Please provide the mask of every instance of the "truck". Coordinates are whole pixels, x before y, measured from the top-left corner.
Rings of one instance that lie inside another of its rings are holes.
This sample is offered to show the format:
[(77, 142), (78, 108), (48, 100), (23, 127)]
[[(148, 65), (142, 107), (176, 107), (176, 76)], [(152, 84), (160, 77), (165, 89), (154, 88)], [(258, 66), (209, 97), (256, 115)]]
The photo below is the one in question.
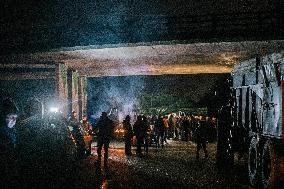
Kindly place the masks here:
[(228, 165), (232, 165), (236, 154), (245, 159), (248, 167), (248, 174), (250, 185), (254, 188), (284, 188), (279, 186), (284, 177), (284, 93), (284, 59), (283, 52), (279, 52), (262, 55), (258, 55), (254, 58), (241, 62), (235, 65), (231, 74), (231, 95), (229, 103), (220, 109), (220, 122), (218, 126), (217, 162), (224, 161)]

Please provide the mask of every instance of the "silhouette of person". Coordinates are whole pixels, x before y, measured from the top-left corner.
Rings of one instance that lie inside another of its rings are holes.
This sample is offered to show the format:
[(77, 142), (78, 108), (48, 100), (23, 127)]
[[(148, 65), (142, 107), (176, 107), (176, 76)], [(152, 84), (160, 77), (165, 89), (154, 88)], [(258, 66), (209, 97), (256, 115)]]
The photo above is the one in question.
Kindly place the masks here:
[(131, 141), (133, 134), (132, 126), (131, 125), (130, 121), (130, 117), (128, 114), (123, 122), (123, 125), (125, 132), (124, 138), (125, 142), (125, 154), (129, 156), (133, 155), (132, 154), (131, 149)]
[[(14, 103), (11, 99), (5, 99), (2, 104), (0, 112), (1, 112), (0, 135), (0, 163), (1, 171), (2, 175), (0, 179), (1, 183), (3, 183), (4, 180), (4, 187), (3, 184), (2, 187), (6, 188), (13, 188), (13, 182), (16, 181), (17, 164), (18, 154), (18, 136), (19, 134), (17, 126), (17, 116), (18, 110)], [(10, 183), (5, 181), (7, 181), (8, 180), (13, 181)]]
[(97, 149), (98, 156), (98, 160), (100, 163), (102, 154), (101, 153), (102, 147), (104, 147), (104, 164), (107, 165), (108, 157), (108, 150), (111, 138), (112, 138), (114, 126), (114, 122), (110, 119), (108, 117), (106, 112), (102, 112), (102, 114), (97, 124), (98, 132), (98, 140), (97, 144), (98, 148)]

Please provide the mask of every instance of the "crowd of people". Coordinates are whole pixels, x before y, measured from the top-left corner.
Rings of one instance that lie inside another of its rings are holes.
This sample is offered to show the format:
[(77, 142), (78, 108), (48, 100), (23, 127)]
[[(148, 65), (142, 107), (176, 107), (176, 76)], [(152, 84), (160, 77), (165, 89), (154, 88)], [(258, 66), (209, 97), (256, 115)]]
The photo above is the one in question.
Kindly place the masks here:
[(32, 183), (37, 182), (31, 178), (37, 178), (39, 175), (56, 170), (56, 174), (60, 174), (60, 171), (65, 172), (67, 167), (72, 165), (74, 161), (84, 157), (91, 152), (91, 145), (86, 145), (84, 137), (85, 138), (82, 127), (87, 126), (86, 115), (81, 124), (77, 119), (76, 112), (73, 112), (69, 119), (67, 119), (59, 113), (46, 113), (44, 116), (30, 108), (24, 109), (24, 112), (20, 111), (12, 99), (7, 98), (3, 100), (0, 106), (0, 164), (2, 176), (0, 182), (8, 185), (3, 188), (14, 188), (13, 184), (18, 185), (20, 182), (25, 183)]
[[(60, 117), (52, 117), (47, 118), (37, 117), (32, 118), (28, 116), (18, 117), (17, 109), (9, 100), (7, 103), (2, 105), (3, 109), (1, 113), (0, 140), (1, 138), (0, 148), (1, 152), (0, 157), (2, 162), (9, 162), (11, 163), (1, 165), (7, 170), (12, 170), (11, 167), (15, 166), (14, 162), (19, 162), (19, 157), (22, 158), (30, 159), (31, 154), (39, 154), (45, 150), (42, 156), (46, 156), (46, 153), (55, 152), (60, 159), (64, 153), (70, 152), (71, 146), (65, 147), (66, 140), (71, 138), (75, 145), (76, 159), (86, 157), (91, 155), (91, 146), (94, 136), (96, 136), (98, 160), (101, 164), (102, 150), (104, 147), (104, 164), (107, 165), (108, 159), (108, 153), (109, 145), (113, 136), (116, 122), (110, 118), (106, 112), (102, 112), (101, 116), (95, 125), (90, 124), (86, 115), (83, 116), (79, 122), (75, 110), (68, 119)], [(132, 119), (128, 114), (122, 122), (124, 131), (125, 151), (125, 156), (133, 156), (131, 147), (136, 146), (136, 156), (141, 157), (149, 154), (149, 146), (154, 145), (155, 148), (165, 148), (169, 140), (192, 141), (196, 142), (196, 158), (199, 158), (199, 152), (203, 148), (205, 158), (208, 157), (206, 145), (216, 139), (216, 118), (211, 118), (203, 116), (183, 115), (179, 116), (174, 113), (167, 115), (154, 115), (150, 116), (144, 115), (139, 115)], [(26, 157), (20, 151), (27, 150)], [(50, 144), (49, 146), (45, 140), (49, 140)], [(47, 157), (51, 157), (49, 153)]]
[(136, 152), (137, 156), (143, 156), (142, 149), (142, 145), (146, 156), (148, 153), (148, 149), (150, 144), (154, 144), (156, 148), (164, 148), (165, 144), (168, 143), (168, 140), (180, 140), (185, 142), (190, 140), (196, 142), (197, 146), (196, 153), (196, 158), (199, 158), (199, 152), (202, 148), (206, 157), (208, 157), (208, 153), (206, 147), (207, 142), (212, 142), (216, 140), (217, 128), (216, 130), (217, 122), (216, 118), (212, 117), (199, 116), (187, 115), (178, 116), (174, 113), (168, 115), (161, 116), (154, 115), (150, 116), (142, 115), (137, 116), (137, 119), (131, 127), (130, 121), (130, 117), (128, 114), (123, 122), (125, 133), (125, 155), (131, 155), (131, 144), (135, 139), (136, 147)]

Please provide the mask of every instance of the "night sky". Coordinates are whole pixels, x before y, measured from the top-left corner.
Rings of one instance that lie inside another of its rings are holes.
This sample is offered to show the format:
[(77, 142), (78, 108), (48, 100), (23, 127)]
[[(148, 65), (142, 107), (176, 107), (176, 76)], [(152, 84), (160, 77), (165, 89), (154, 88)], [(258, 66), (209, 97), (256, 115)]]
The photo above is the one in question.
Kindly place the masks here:
[(204, 0), (200, 1), (192, 0), (180, 0), (176, 1), (168, 0), (152, 0), (148, 1), (132, 0), (128, 0), (120, 1), (116, 0), (98, 1), (84, 0), (76, 1), (65, 0), (39, 1), (32, 0), (28, 1), (8, 0), (3, 0), (0, 4), (1, 8), (0, 25), (0, 34), (1, 54), (48, 50), (55, 48), (89, 45), (127, 43), (176, 40), (207, 41), (261, 39), (276, 39), (283, 38), (283, 14), (284, 6), (283, 1), (277, 0), (254, 0), (250, 1), (236, 0), (224, 0), (212, 1)]

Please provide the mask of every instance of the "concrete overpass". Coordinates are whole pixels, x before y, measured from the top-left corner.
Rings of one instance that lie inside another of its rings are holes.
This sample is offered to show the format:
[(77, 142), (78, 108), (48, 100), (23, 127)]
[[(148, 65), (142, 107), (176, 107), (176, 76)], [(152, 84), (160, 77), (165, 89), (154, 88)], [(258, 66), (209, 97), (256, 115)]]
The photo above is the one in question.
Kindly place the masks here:
[(269, 41), (254, 41), (232, 42), (198, 43), (182, 43), (182, 41), (171, 41), (144, 43), (126, 44), (115, 44), (95, 46), (80, 46), (65, 48), (54, 49), (44, 52), (20, 54), (1, 56), (0, 72), (3, 80), (26, 79), (44, 79), (51, 78), (55, 79), (59, 71), (58, 64), (65, 64), (69, 69), (76, 70), (80, 76), (89, 77), (114, 76), (143, 75), (180, 74), (213, 73), (226, 73), (230, 72), (235, 64), (239, 62), (250, 58), (254, 58), (258, 55), (283, 51), (284, 47), (284, 40), (271, 40)]
[(86, 86), (86, 77), (118, 76), (141, 75), (185, 74), (208, 73), (229, 73), (236, 63), (272, 52), (280, 52), (284, 50), (284, 41), (280, 40), (273, 40), (269, 41), (222, 42), (216, 43), (189, 43), (189, 44), (173, 41), (154, 43), (121, 44), (97, 46), (83, 46), (55, 49), (45, 52), (41, 52), (26, 54), (7, 55), (1, 57), (2, 63), (0, 66), (1, 80), (25, 80), (50, 79), (54, 81), (55, 85), (55, 95), (65, 108), (65, 112), (69, 115), (73, 109), (76, 109), (80, 117), (86, 107), (86, 95), (83, 90)]
[(81, 112), (84, 107), (83, 82), (85, 77), (137, 75), (183, 74), (206, 73), (223, 73), (230, 72), (235, 63), (262, 54), (283, 50), (284, 28), (283, 16), (284, 4), (282, 0), (253, 0), (249, 1), (235, 0), (228, 1), (224, 0), (213, 1), (205, 0), (198, 1), (192, 0), (182, 0), (174, 1), (170, 0), (128, 1), (70, 1), (65, 0), (46, 3), (31, 0), (15, 3), (9, 1), (1, 1), (0, 37), (0, 66), (1, 80), (44, 79), (53, 79), (55, 86), (56, 95), (67, 104), (69, 113), (74, 107), (73, 100)]
[(236, 63), (256, 56), (257, 55), (273, 52), (278, 52), (284, 49), (284, 41), (280, 40), (272, 40), (270, 41), (255, 41), (233, 42), (205, 43), (193, 43), (187, 44), (175, 41), (152, 43), (123, 44), (99, 46), (90, 46), (66, 48), (57, 49), (49, 52), (32, 54), (29, 58), (39, 61), (39, 60), (61, 62), (67, 65), (68, 67), (78, 71), (82, 75), (87, 77), (114, 76), (141, 75), (181, 74), (212, 73), (229, 73)]

